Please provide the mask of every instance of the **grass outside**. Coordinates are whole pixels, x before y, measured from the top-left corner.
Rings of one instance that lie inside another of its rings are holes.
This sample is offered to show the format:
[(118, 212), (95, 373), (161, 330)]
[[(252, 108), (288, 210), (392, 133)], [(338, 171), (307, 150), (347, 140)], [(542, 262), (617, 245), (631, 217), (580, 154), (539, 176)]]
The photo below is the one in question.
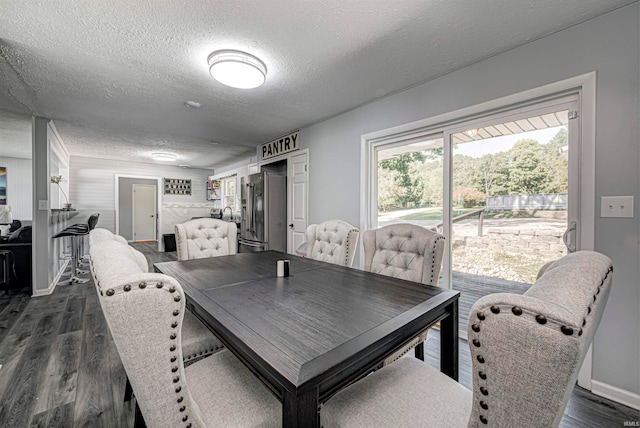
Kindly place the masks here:
[[(545, 217), (544, 213), (548, 213), (550, 211), (534, 210), (520, 210), (516, 211), (487, 211), (483, 214), (485, 219), (494, 219), (531, 218), (536, 218)], [(412, 213), (404, 216), (399, 217), (399, 219), (406, 220), (441, 220), (443, 217), (443, 212), (442, 207), (429, 207), (417, 212)], [(452, 213), (454, 218), (472, 211), (479, 209), (483, 207), (475, 207), (473, 208), (454, 208)]]

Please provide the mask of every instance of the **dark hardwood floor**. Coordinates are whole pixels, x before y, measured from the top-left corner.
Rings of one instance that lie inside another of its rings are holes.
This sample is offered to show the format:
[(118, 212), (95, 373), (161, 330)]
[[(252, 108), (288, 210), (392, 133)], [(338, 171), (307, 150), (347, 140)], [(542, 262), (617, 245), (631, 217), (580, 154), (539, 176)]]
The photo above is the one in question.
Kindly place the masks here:
[[(124, 403), (125, 374), (101, 311), (93, 283), (68, 286), (58, 286), (51, 296), (31, 298), (29, 290), (0, 297), (0, 427), (133, 427), (133, 401)], [(623, 427), (625, 421), (637, 422), (640, 418), (638, 411), (596, 396), (576, 386), (560, 427)], [(175, 253), (157, 253), (155, 243), (135, 243), (135, 247), (146, 254), (150, 265), (160, 261), (175, 260)], [(460, 341), (460, 382), (469, 388), (471, 384), (469, 353), (466, 342)], [(438, 332), (432, 328), (426, 348), (427, 361), (439, 367), (439, 347)]]

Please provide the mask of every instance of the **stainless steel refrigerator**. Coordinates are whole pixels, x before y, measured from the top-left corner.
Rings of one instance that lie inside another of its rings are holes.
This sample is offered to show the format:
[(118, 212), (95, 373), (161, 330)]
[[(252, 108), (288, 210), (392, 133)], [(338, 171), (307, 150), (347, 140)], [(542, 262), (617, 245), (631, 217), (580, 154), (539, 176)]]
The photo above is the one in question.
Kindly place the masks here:
[(250, 175), (241, 179), (241, 202), (242, 206), (239, 248), (239, 252), (250, 252), (272, 250), (286, 252), (286, 177), (265, 171)]

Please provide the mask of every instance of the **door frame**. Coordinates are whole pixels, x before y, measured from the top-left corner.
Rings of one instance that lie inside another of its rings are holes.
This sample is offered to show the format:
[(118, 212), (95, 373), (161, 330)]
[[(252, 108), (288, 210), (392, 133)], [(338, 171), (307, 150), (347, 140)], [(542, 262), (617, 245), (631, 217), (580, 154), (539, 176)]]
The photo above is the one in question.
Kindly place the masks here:
[(292, 186), (290, 185), (289, 172), (292, 157), (297, 156), (302, 154), (306, 154), (307, 162), (305, 192), (306, 199), (305, 202), (306, 220), (305, 229), (309, 224), (309, 199), (308, 195), (309, 183), (309, 165), (310, 161), (309, 148), (305, 148), (267, 159), (258, 161), (258, 171), (261, 171), (263, 165), (266, 165), (284, 160), (287, 161), (287, 236), (287, 253), (291, 254), (295, 254), (295, 248), (289, 248), (292, 244), (292, 237), (290, 233), (288, 225), (292, 223), (291, 215), (292, 211), (291, 200), (292, 202)]
[(156, 225), (157, 251), (162, 251), (162, 244), (158, 236), (159, 232), (159, 228), (162, 223), (162, 212), (160, 209), (162, 202), (163, 178), (156, 176), (146, 176), (127, 174), (114, 174), (114, 185), (115, 189), (114, 196), (115, 220), (115, 233), (119, 235), (119, 227), (120, 217), (119, 213), (120, 209), (119, 204), (119, 178), (128, 178), (141, 179), (156, 180), (157, 184), (156, 211)]
[[(596, 75), (595, 71), (546, 85), (432, 117), (386, 129), (361, 135), (360, 218), (361, 231), (377, 227), (377, 183), (376, 176), (377, 168), (376, 155), (377, 149), (381, 146), (428, 136), (442, 132), (444, 141), (443, 175), (451, 178), (450, 161), (451, 152), (449, 131), (461, 124), (473, 121), (479, 121), (503, 111), (505, 112), (563, 95), (578, 94), (578, 108), (581, 117), (577, 131), (580, 136), (580, 147), (578, 179), (579, 183), (577, 208), (579, 217), (579, 250), (593, 250), (595, 238), (595, 157)], [(592, 345), (587, 353), (578, 377), (578, 384), (588, 390), (592, 390)], [(448, 200), (450, 196), (450, 189), (445, 187), (444, 195), (443, 217), (447, 220), (451, 215)], [(443, 260), (445, 273), (449, 271), (449, 261)], [(360, 251), (360, 265), (364, 267), (364, 253)]]
[(151, 240), (158, 241), (158, 222), (157, 215), (158, 217), (157, 190), (157, 186), (150, 184), (145, 184), (134, 183), (132, 186), (132, 229), (133, 241), (136, 242), (136, 190), (137, 187), (154, 187), (154, 204), (155, 211), (153, 217), (155, 223), (153, 233), (153, 239)]

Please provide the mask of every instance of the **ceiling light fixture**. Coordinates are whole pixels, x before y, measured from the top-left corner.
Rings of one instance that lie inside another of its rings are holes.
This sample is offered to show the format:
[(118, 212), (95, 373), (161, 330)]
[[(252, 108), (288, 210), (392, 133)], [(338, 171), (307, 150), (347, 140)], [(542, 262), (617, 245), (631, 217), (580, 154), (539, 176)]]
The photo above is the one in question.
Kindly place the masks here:
[(260, 86), (265, 82), (267, 70), (265, 65), (261, 60), (254, 56), (244, 52), (233, 50), (219, 50), (210, 54), (208, 58), (209, 71), (212, 77), (224, 85), (241, 89), (252, 89)]
[(190, 101), (187, 101), (184, 103), (187, 107), (195, 109), (198, 109), (202, 107), (202, 104), (196, 101)]
[(160, 152), (153, 152), (151, 156), (153, 160), (160, 161), (172, 162), (177, 160), (177, 155), (173, 154), (174, 153)]
[(477, 135), (478, 131), (478, 129), (469, 129), (471, 130), (464, 131), (464, 135), (465, 133), (468, 137), (472, 138)]

